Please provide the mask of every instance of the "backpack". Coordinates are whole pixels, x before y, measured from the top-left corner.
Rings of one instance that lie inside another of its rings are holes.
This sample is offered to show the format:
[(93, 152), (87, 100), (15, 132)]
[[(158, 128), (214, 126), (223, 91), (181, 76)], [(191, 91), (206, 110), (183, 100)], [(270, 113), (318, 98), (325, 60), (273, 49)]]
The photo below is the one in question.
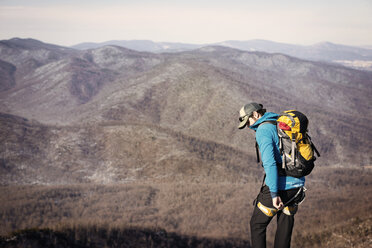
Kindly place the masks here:
[[(278, 118), (276, 122), (264, 122), (260, 124), (271, 123), (276, 125), (279, 139), (279, 147), (282, 158), (282, 165), (278, 165), (278, 171), (280, 176), (290, 176), (299, 178), (310, 174), (314, 167), (314, 162), (316, 159), (314, 152), (320, 157), (320, 154), (312, 142), (311, 137), (307, 134), (308, 120), (304, 114), (295, 110), (289, 110), (283, 112)], [(257, 155), (259, 155), (257, 141), (256, 146)], [(259, 157), (257, 157), (257, 161), (259, 162)]]

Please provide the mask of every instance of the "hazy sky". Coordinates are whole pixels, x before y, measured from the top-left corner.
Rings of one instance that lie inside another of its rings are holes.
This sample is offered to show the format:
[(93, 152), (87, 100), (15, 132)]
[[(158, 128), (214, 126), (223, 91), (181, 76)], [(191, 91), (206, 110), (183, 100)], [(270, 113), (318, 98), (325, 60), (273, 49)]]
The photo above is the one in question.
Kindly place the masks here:
[(228, 40), (240, 40), (263, 39), (294, 44), (307, 45), (325, 41), (349, 45), (372, 45), (372, 0), (211, 0), (121, 0), (65, 0), (0, 0), (0, 40), (16, 37), (25, 38), (34, 38), (46, 42), (68, 46), (83, 42), (99, 42), (111, 40), (122, 40), (145, 39), (156, 41), (162, 41), (196, 43), (210, 43)]

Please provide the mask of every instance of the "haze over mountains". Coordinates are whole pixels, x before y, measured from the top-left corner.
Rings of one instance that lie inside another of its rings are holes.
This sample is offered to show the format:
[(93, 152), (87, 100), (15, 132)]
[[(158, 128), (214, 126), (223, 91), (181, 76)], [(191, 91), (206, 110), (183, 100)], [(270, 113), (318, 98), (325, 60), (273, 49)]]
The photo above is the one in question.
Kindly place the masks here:
[(248, 181), (261, 172), (255, 163), (253, 133), (237, 129), (238, 109), (249, 101), (261, 101), (268, 110), (277, 112), (294, 108), (306, 113), (310, 119), (310, 134), (323, 156), (318, 160), (318, 165), (361, 166), (370, 165), (371, 156), (369, 143), (372, 137), (372, 132), (369, 127), (372, 120), (371, 112), (372, 72), (357, 70), (331, 64), (304, 60), (277, 53), (249, 52), (221, 46), (208, 46), (188, 51), (172, 53), (158, 53), (140, 52), (117, 46), (107, 46), (84, 50), (57, 46), (30, 39), (13, 39), (0, 42), (0, 111), (1, 139), (0, 156), (1, 184), (60, 184), (82, 182), (94, 182), (107, 183), (150, 180), (209, 182), (222, 181)]
[(290, 44), (261, 40), (235, 41), (233, 40), (210, 44), (189, 44), (181, 43), (159, 42), (155, 42), (148, 40), (121, 40), (123, 41), (115, 40), (99, 43), (82, 43), (71, 47), (82, 50), (97, 48), (108, 45), (115, 45), (138, 51), (143, 51), (156, 53), (171, 52), (176, 52), (187, 51), (207, 46), (224, 46), (239, 49), (245, 51), (258, 51), (270, 53), (279, 53), (308, 60), (332, 62), (359, 69), (372, 70), (372, 50), (368, 47), (357, 47), (349, 46), (327, 42), (323, 42), (308, 46)]

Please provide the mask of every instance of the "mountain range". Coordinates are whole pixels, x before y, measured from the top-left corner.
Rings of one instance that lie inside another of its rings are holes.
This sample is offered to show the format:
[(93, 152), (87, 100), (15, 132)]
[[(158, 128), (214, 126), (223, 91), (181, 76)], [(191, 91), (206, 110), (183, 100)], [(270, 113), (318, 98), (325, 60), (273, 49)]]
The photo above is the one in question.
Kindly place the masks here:
[(279, 53), (307, 60), (330, 62), (340, 64), (358, 69), (372, 70), (372, 50), (368, 47), (361, 47), (349, 46), (327, 42), (323, 42), (307, 46), (282, 43), (264, 40), (257, 40), (239, 41), (233, 40), (208, 44), (192, 44), (182, 43), (160, 42), (155, 42), (148, 40), (115, 40), (99, 43), (81, 43), (71, 47), (73, 48), (83, 50), (96, 48), (108, 45), (115, 45), (138, 51), (142, 51), (155, 53), (174, 52), (188, 51), (207, 46), (224, 46), (245, 51), (258, 51), (270, 53)]
[(370, 166), (371, 156), (369, 143), (372, 137), (372, 132), (369, 127), (372, 120), (371, 112), (372, 72), (357, 70), (329, 63), (305, 60), (278, 53), (250, 52), (224, 46), (206, 46), (183, 52), (163, 53), (140, 52), (112, 45), (83, 50), (48, 44), (36, 40), (16, 38), (0, 41), (0, 143), (0, 184), (59, 184), (85, 182), (110, 183), (147, 180), (207, 182), (224, 181), (251, 181), (261, 172), (255, 163), (254, 134), (245, 130), (238, 130), (238, 111), (246, 102), (259, 101), (270, 111), (278, 112), (293, 108), (304, 112), (310, 119), (309, 131), (322, 156), (318, 160), (319, 166)]

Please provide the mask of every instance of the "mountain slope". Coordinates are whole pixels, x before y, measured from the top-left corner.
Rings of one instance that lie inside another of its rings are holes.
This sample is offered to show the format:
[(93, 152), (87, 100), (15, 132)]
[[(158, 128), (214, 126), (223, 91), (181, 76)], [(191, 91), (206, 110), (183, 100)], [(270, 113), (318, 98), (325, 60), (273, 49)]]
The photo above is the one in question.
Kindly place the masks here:
[[(322, 155), (318, 165), (343, 165), (362, 166), (370, 164), (371, 155), (369, 145), (372, 135), (369, 125), (371, 121), (371, 109), (372, 73), (323, 63), (306, 61), (283, 55), (258, 52), (248, 52), (220, 46), (207, 47), (187, 52), (168, 54), (155, 54), (139, 52), (112, 46), (83, 51), (69, 49), (66, 54), (62, 48), (38, 45), (37, 57), (33, 52), (33, 41), (28, 48), (17, 49), (8, 41), (0, 43), (13, 47), (12, 54), (7, 50), (0, 68), (4, 71), (4, 89), (0, 94), (0, 112), (23, 117), (33, 121), (19, 123), (17, 117), (1, 117), (3, 144), (1, 154), (3, 161), (2, 184), (19, 183), (25, 176), (30, 183), (116, 182), (162, 178), (173, 180), (177, 178), (194, 181), (205, 177), (207, 181), (225, 177), (248, 181), (250, 173), (259, 173), (254, 162), (254, 133), (237, 129), (238, 110), (249, 101), (259, 101), (270, 111), (278, 111), (295, 108), (305, 113), (310, 119), (310, 134)], [(19, 54), (36, 61), (34, 69), (27, 70), (18, 59)], [(49, 52), (60, 56), (48, 59)]]
[(13, 87), (15, 85), (15, 81), (14, 74), (16, 70), (16, 67), (13, 65), (4, 61), (0, 60), (0, 91), (4, 91), (9, 89)]
[(80, 126), (58, 127), (48, 126), (16, 116), (5, 114), (0, 114), (0, 136), (2, 145), (0, 151), (1, 158), (0, 163), (0, 184), (63, 184), (86, 183), (118, 183), (144, 181), (165, 181), (212, 182), (216, 180), (220, 182), (245, 182), (253, 180), (253, 175), (261, 174), (257, 168), (250, 169), (244, 165), (247, 160), (254, 160), (246, 154), (225, 145), (188, 136), (184, 134), (152, 125), (142, 125), (118, 122), (114, 122), (92, 126)]

